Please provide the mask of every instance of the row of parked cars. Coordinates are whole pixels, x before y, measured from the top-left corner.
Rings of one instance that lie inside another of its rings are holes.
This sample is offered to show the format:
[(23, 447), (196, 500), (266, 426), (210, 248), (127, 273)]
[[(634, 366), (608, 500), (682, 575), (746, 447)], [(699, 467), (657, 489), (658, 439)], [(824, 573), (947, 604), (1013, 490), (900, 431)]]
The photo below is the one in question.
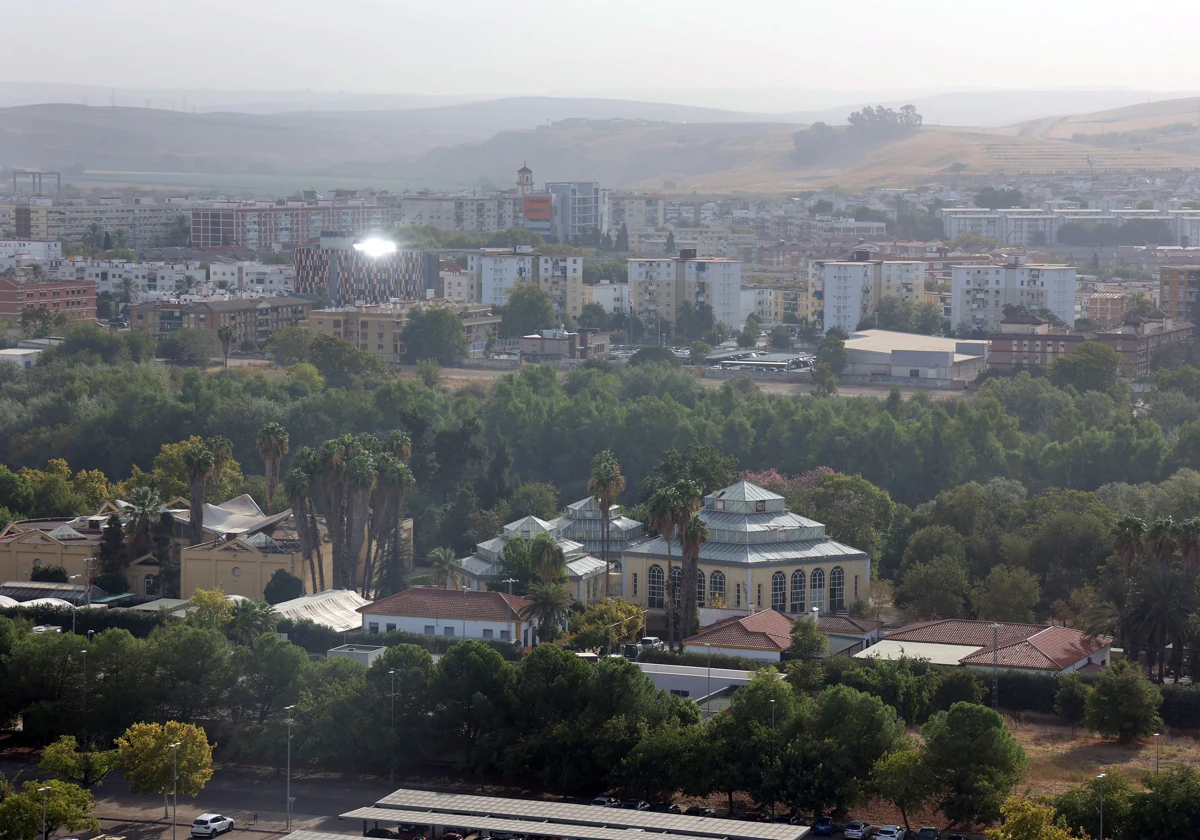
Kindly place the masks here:
[[(966, 840), (961, 834), (951, 834), (944, 837), (936, 827), (929, 826), (923, 827), (910, 836), (904, 827), (890, 824), (877, 827), (861, 820), (853, 820), (840, 827), (845, 840), (868, 840), (873, 837), (877, 840)], [(821, 817), (812, 823), (812, 833), (816, 836), (832, 836), (838, 827), (830, 817)]]

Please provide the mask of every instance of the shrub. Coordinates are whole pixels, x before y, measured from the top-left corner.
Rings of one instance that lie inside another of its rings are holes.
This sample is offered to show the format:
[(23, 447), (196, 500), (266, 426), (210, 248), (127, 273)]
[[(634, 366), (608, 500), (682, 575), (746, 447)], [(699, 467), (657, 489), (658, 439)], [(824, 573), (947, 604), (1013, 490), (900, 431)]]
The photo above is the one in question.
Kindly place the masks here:
[(40, 565), (34, 567), (30, 574), (30, 581), (41, 582), (68, 583), (69, 579), (66, 569), (61, 565)]
[(0, 610), (0, 614), (13, 619), (25, 619), (36, 625), (58, 626), (69, 630), (74, 616), (76, 632), (81, 635), (91, 631), (98, 633), (111, 628), (125, 629), (138, 638), (147, 638), (155, 628), (175, 619), (164, 613), (114, 609), (74, 610), (65, 607), (45, 606), (18, 606)]
[[(288, 639), (311, 654), (323, 654), (331, 648), (346, 644), (358, 644), (391, 647), (403, 644), (415, 645), (435, 654), (443, 654), (456, 644), (467, 640), (461, 637), (430, 636), (400, 631), (371, 634), (362, 629), (340, 632), (317, 624), (307, 619), (298, 620), (282, 619), (277, 622), (276, 631), (287, 634)], [(471, 639), (497, 650), (507, 661), (518, 661), (524, 652), (512, 643), (495, 640)]]

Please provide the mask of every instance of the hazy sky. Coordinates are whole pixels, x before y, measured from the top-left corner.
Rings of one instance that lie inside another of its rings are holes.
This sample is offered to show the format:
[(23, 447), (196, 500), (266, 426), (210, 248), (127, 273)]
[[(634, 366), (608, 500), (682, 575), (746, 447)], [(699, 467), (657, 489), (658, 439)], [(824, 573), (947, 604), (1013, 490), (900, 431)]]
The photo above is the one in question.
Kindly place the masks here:
[(538, 93), (583, 91), (790, 87), (835, 90), (1056, 89), (1118, 87), (1167, 91), (1200, 88), (1200, 67), (1194, 41), (1197, 6), (1187, 0), (1003, 0), (741, 0), (282, 0), (201, 0), (195, 3), (165, 3), (159, 0), (3, 0), (5, 44), (0, 80), (98, 84), (122, 87), (348, 91), (382, 93)]

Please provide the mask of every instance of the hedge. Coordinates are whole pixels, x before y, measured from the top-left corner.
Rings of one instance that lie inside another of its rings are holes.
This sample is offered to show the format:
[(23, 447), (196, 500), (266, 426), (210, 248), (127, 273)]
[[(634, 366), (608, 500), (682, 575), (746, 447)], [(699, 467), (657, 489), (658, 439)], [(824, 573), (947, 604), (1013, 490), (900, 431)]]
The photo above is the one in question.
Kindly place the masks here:
[[(710, 659), (708, 654), (686, 652), (677, 653), (662, 649), (650, 649), (639, 652), (638, 660), (651, 663), (700, 667), (709, 667)], [(727, 655), (713, 654), (711, 660), (711, 667), (725, 669), (755, 671), (767, 667), (774, 667), (781, 671), (786, 667), (786, 663), (761, 660)]]
[(70, 631), (74, 612), (76, 632), (82, 635), (90, 631), (97, 633), (114, 628), (125, 629), (137, 638), (146, 638), (156, 628), (173, 619), (166, 613), (123, 609), (77, 609), (54, 606), (18, 606), (0, 609), (0, 615), (16, 620), (25, 620), (35, 625), (47, 625), (60, 627), (66, 632)]
[[(371, 634), (362, 629), (340, 632), (305, 619), (299, 620), (281, 619), (276, 627), (278, 632), (287, 634), (288, 639), (311, 654), (323, 654), (332, 648), (345, 644), (377, 645), (389, 647), (402, 644), (409, 644), (421, 647), (434, 654), (442, 654), (455, 644), (465, 640), (461, 637), (431, 636), (400, 631)], [(495, 648), (507, 661), (518, 661), (523, 655), (522, 650), (511, 643), (494, 640), (476, 640)]]

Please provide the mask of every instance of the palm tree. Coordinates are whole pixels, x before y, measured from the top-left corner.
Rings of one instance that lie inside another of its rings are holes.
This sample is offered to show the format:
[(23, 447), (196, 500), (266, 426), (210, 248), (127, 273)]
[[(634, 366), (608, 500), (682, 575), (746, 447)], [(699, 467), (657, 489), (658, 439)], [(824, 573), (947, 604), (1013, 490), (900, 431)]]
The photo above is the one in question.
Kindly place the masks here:
[(129, 240), (128, 231), (124, 229), (117, 229), (113, 234), (113, 241), (116, 248), (123, 249), (128, 246)]
[(208, 448), (213, 452), (213, 467), (209, 477), (209, 481), (219, 503), (224, 500), (219, 498), (220, 494), (220, 486), (225, 467), (232, 458), (232, 441), (220, 435), (211, 437), (207, 441)]
[[(407, 572), (400, 557), (403, 503), (407, 493), (416, 482), (410, 468), (391, 453), (385, 451), (376, 456), (376, 482), (371, 503), (372, 514), (368, 531), (367, 558), (363, 579), (363, 597), (369, 597), (370, 586), (374, 582), (376, 594), (381, 590), (377, 578), (385, 579), (387, 594), (400, 591)], [(374, 555), (371, 550), (372, 540), (375, 544)]]
[(536, 620), (538, 624), (537, 635), (540, 642), (550, 642), (557, 636), (571, 603), (571, 599), (566, 587), (559, 583), (534, 583), (525, 598), (530, 602), (520, 610), (519, 614), (523, 620)]
[(693, 512), (688, 523), (680, 533), (682, 561), (682, 618), (683, 626), (681, 638), (688, 638), (697, 631), (698, 584), (698, 565), (700, 550), (709, 537), (707, 523)]
[(626, 477), (622, 474), (618, 461), (609, 449), (597, 454), (592, 461), (588, 488), (601, 509), (602, 527), (601, 535), (602, 555), (605, 565), (605, 596), (609, 594), (609, 576), (611, 569), (609, 549), (610, 544), (611, 508), (615, 500), (626, 487)]
[(224, 278), (215, 282), (214, 286), (217, 291), (228, 292), (235, 290), (235, 284), (229, 279)]
[(402, 463), (407, 464), (412, 456), (412, 444), (410, 435), (406, 432), (401, 430), (394, 430), (389, 432), (382, 445), (382, 451), (386, 452), (396, 458)]
[(132, 304), (136, 303), (139, 297), (138, 285), (132, 276), (122, 276), (117, 285), (117, 290), (115, 296), (117, 301), (123, 305), (125, 314), (128, 315), (129, 309)]
[(672, 583), (673, 571), (671, 552), (671, 543), (675, 533), (677, 519), (676, 514), (681, 503), (675, 486), (670, 486), (659, 489), (652, 495), (647, 504), (648, 524), (665, 540), (667, 551), (667, 569), (665, 583), (665, 596), (664, 606), (666, 613), (668, 632), (668, 641), (673, 643), (674, 627), (674, 599)]
[(231, 324), (225, 324), (218, 328), (217, 335), (221, 344), (224, 360), (224, 366), (227, 370), (228, 364), (228, 359), (233, 343), (236, 338), (236, 331)]
[(1155, 519), (1146, 529), (1143, 547), (1161, 564), (1168, 564), (1177, 552), (1178, 548), (1176, 537), (1176, 525), (1171, 517)]
[(206, 479), (213, 469), (214, 459), (213, 453), (203, 441), (193, 440), (183, 451), (183, 459), (187, 472), (190, 491), (190, 536), (192, 546), (203, 542), (204, 490)]
[(1150, 653), (1149, 665), (1153, 665), (1155, 654), (1158, 658), (1158, 681), (1163, 683), (1167, 645), (1172, 645), (1172, 665), (1177, 681), (1182, 667), (1183, 648), (1191, 638), (1193, 626), (1191, 618), (1200, 603), (1196, 592), (1195, 581), (1180, 564), (1153, 564), (1144, 569), (1130, 594), (1128, 623)]
[(1175, 538), (1179, 552), (1184, 564), (1185, 571), (1194, 578), (1200, 570), (1200, 518), (1194, 518), (1176, 523)]
[(104, 237), (105, 232), (102, 226), (97, 222), (92, 222), (84, 232), (81, 238), (81, 243), (85, 248), (94, 249), (99, 249), (103, 247)]
[(1119, 519), (1114, 525), (1112, 531), (1114, 552), (1120, 560), (1125, 578), (1129, 579), (1132, 575), (1142, 549), (1142, 543), (1146, 530), (1145, 523), (1140, 519), (1130, 516)]
[(531, 564), (537, 571), (542, 582), (546, 584), (562, 582), (566, 578), (565, 561), (565, 554), (554, 538), (547, 533), (538, 533), (530, 543), (529, 553)]
[(266, 633), (272, 632), (277, 624), (278, 618), (272, 606), (265, 602), (247, 599), (234, 602), (227, 631), (237, 644), (251, 646), (256, 638)]
[(431, 569), (435, 579), (441, 578), (444, 582), (444, 589), (457, 589), (461, 584), (461, 563), (451, 548), (445, 547), (439, 547), (430, 551), (426, 559), (426, 563)]
[(183, 295), (190, 294), (198, 288), (199, 282), (195, 275), (187, 274), (176, 281), (175, 291)]
[(333, 561), (333, 588), (345, 590), (349, 586), (344, 576), (345, 560), (345, 482), (344, 465), (347, 458), (347, 435), (342, 438), (325, 441), (314, 457), (313, 468), (313, 479), (321, 488), (324, 496), (326, 525), (332, 545)]
[(266, 481), (267, 503), (268, 510), (273, 509), (275, 495), (278, 489), (279, 477), (279, 465), (282, 458), (289, 453), (289, 437), (287, 432), (280, 424), (273, 422), (263, 427), (256, 436), (256, 446), (266, 468)]
[(319, 591), (324, 591), (325, 587), (324, 570), (322, 552), (322, 539), (316, 512), (316, 507), (312, 497), (312, 489), (315, 483), (314, 478), (317, 469), (316, 458), (316, 453), (311, 447), (302, 447), (293, 455), (293, 468), (301, 470), (308, 483), (304, 499), (308, 521), (308, 532), (312, 544), (320, 585)]
[(150, 549), (150, 529), (158, 519), (163, 507), (161, 499), (151, 487), (138, 487), (130, 493), (129, 506), (125, 509), (126, 517), (126, 530), (129, 539), (128, 550), (130, 560), (135, 559)]
[(313, 594), (323, 591), (323, 585), (318, 589), (318, 576), (313, 554), (313, 548), (316, 541), (315, 536), (310, 530), (308, 513), (311, 484), (309, 475), (302, 469), (294, 467), (283, 478), (283, 488), (292, 512), (293, 521), (303, 558), (309, 567)]
[(357, 588), (358, 580), (358, 564), (363, 555), (364, 545), (366, 540), (369, 515), (369, 503), (376, 480), (375, 456), (371, 452), (361, 451), (347, 462), (346, 471), (346, 499), (347, 569), (350, 588)]

